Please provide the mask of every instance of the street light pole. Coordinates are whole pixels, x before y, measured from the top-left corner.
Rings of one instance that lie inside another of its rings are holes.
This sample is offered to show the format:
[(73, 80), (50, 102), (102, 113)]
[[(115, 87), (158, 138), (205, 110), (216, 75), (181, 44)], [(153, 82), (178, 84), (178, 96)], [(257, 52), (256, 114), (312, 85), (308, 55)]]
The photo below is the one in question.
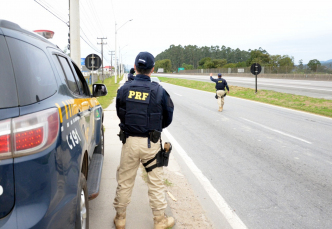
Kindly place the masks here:
[(121, 48), (119, 45), (119, 53), (120, 67), (120, 75), (122, 71), (123, 73), (122, 59), (121, 50), (122, 50), (126, 47), (128, 46), (128, 44), (124, 46)]
[(134, 19), (131, 19), (127, 21), (121, 26), (120, 27), (118, 30), (116, 27), (117, 25), (115, 21), (115, 62), (116, 60), (115, 67), (115, 83), (117, 83), (117, 76), (118, 78), (117, 69), (118, 62), (117, 55), (117, 31), (121, 29), (125, 24), (133, 20)]
[(115, 21), (115, 83), (117, 83), (117, 32), (116, 25), (117, 25)]

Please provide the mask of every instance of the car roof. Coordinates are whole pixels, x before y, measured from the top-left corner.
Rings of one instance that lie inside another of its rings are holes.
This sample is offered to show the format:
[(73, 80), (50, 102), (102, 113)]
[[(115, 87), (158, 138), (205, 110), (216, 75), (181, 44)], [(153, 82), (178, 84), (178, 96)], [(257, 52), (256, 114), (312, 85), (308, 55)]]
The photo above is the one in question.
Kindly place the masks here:
[(59, 49), (60, 48), (45, 38), (35, 33), (22, 28), (17, 24), (10, 21), (4, 20), (0, 20), (0, 34), (6, 35), (10, 35), (10, 33), (15, 32), (13, 33), (18, 32), (23, 33), (23, 34), (34, 38), (44, 42), (51, 46), (52, 46)]

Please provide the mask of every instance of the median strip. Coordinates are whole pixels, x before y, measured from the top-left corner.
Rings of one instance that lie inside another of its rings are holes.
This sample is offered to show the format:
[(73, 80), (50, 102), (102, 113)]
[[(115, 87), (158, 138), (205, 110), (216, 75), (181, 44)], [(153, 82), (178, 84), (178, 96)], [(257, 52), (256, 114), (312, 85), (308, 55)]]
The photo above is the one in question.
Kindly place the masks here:
[[(258, 90), (256, 95), (254, 89), (235, 86), (229, 85), (230, 89), (230, 96), (261, 102), (287, 108), (308, 112), (329, 117), (332, 117), (332, 100), (313, 98), (305, 96), (283, 93), (270, 90)], [(181, 79), (162, 77), (157, 77), (163, 82), (168, 83), (176, 85), (204, 91), (211, 92), (215, 93), (214, 85), (209, 82), (205, 82), (193, 80)]]

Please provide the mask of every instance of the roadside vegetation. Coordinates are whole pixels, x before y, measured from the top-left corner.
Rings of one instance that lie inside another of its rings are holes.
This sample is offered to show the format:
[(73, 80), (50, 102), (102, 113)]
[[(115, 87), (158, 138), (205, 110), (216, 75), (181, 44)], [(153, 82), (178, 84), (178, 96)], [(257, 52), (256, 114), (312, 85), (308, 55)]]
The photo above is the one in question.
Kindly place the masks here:
[[(305, 96), (282, 93), (269, 90), (258, 90), (256, 95), (254, 89), (246, 88), (235, 86), (229, 85), (230, 89), (230, 94), (226, 96), (231, 96), (265, 103), (279, 106), (312, 113), (321, 115), (329, 117), (332, 117), (332, 100), (313, 98)], [(157, 77), (163, 82), (164, 82), (176, 85), (215, 93), (215, 83), (206, 82), (191, 80), (170, 78), (164, 77)]]
[[(104, 83), (107, 88), (108, 93), (106, 96), (100, 97), (97, 98), (103, 109), (106, 109), (113, 101), (114, 97), (116, 97), (118, 86), (119, 88), (119, 83), (123, 78), (123, 74), (119, 80), (118, 78), (116, 85), (114, 82), (114, 76), (106, 79), (105, 78)], [(102, 83), (101, 79), (94, 83)], [(90, 84), (90, 91), (92, 87)]]
[[(264, 73), (267, 74), (332, 74), (332, 59), (327, 61), (320, 61), (316, 59), (312, 59), (308, 63), (304, 63), (302, 59), (297, 63), (294, 62), (294, 57), (287, 55), (272, 55), (268, 53), (268, 51), (262, 48), (245, 50), (241, 50), (238, 48), (234, 49), (230, 47), (223, 46), (204, 46), (200, 47), (196, 45), (190, 45), (180, 46), (170, 45), (170, 47), (156, 56), (155, 61), (155, 67), (156, 71), (160, 68), (162, 68), (164, 72), (176, 72), (184, 70), (211, 69), (218, 69), (218, 72), (228, 73), (231, 68), (233, 73), (238, 73), (240, 68), (242, 73), (247, 72), (242, 70), (249, 67), (254, 63), (260, 63), (264, 68)], [(215, 71), (207, 71), (211, 73)]]

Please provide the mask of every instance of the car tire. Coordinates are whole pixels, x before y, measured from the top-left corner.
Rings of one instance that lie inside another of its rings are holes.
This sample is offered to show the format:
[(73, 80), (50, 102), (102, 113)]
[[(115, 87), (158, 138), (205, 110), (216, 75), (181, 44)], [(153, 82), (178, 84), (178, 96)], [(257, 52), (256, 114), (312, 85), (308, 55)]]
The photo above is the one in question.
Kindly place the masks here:
[(89, 206), (88, 197), (87, 182), (85, 177), (81, 172), (80, 177), (79, 193), (78, 195), (76, 216), (75, 229), (89, 229)]
[(97, 147), (96, 146), (96, 150), (95, 153), (100, 154), (102, 154), (104, 157), (104, 128), (102, 124), (100, 131), (100, 141)]

